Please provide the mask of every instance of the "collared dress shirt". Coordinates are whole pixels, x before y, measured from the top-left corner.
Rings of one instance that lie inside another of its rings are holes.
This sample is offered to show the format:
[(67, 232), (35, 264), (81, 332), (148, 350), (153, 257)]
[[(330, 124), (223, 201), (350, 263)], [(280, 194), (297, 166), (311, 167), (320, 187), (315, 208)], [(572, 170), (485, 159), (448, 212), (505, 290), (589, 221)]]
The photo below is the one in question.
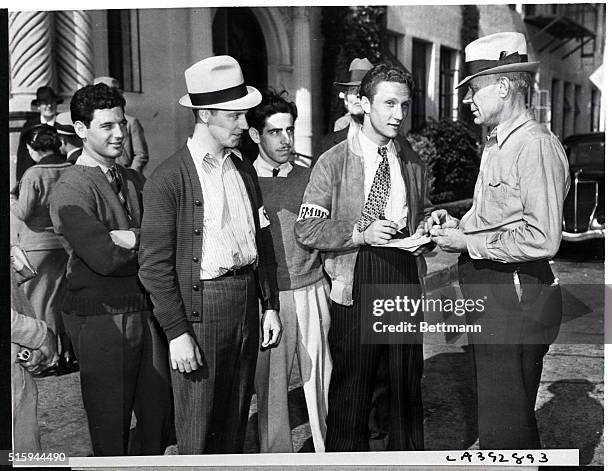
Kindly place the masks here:
[(75, 165), (81, 165), (91, 167), (99, 167), (110, 183), (112, 177), (108, 172), (111, 167), (107, 166), (93, 158), (84, 151), (78, 158), (75, 163)]
[(278, 173), (276, 177), (286, 178), (289, 173), (293, 170), (293, 166), (290, 162), (286, 162), (276, 167), (273, 166), (262, 158), (260, 154), (259, 154), (253, 165), (257, 173), (258, 177), (273, 177), (273, 170), (278, 169)]
[[(405, 225), (405, 219), (408, 211), (405, 186), (397, 154), (392, 139), (385, 146), (387, 149), (387, 156), (389, 164), (391, 181), (391, 189), (385, 212), (385, 218), (391, 221), (397, 222), (403, 219)], [(364, 193), (366, 202), (377, 170), (382, 158), (378, 152), (379, 146), (364, 135), (360, 130), (358, 136), (359, 141), (363, 155), (364, 169)]]
[(525, 111), (521, 115), (500, 124), (492, 132), (484, 148), (472, 206), (462, 219), (460, 225), (467, 237), (467, 247), (471, 259), (486, 259), (508, 263), (550, 258), (557, 252), (561, 239), (563, 202), (570, 186), (568, 161), (561, 143), (547, 128), (536, 122), (529, 112)]
[(229, 157), (232, 152), (242, 159), (240, 152), (229, 148), (221, 159), (216, 159), (196, 141), (188, 137), (187, 146), (195, 165), (202, 190), (204, 217), (202, 232), (203, 238), (200, 276), (203, 280), (216, 278), (231, 270), (257, 263), (257, 250), (255, 238), (255, 224), (247, 191), (237, 169)]

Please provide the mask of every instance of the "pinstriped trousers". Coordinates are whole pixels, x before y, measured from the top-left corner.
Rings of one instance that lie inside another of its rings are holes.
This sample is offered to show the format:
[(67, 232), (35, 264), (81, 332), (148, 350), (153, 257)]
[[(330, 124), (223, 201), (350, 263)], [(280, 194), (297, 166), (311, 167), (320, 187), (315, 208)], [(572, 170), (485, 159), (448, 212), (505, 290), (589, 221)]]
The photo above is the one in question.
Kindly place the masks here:
[(354, 305), (348, 307), (331, 302), (331, 324), (328, 338), (333, 366), (329, 391), (326, 451), (369, 451), (369, 435), (368, 420), (379, 361), (383, 352), (387, 349), (389, 392), (389, 451), (424, 449), (421, 385), (423, 366), (423, 350), (421, 344), (374, 345), (361, 343), (361, 319), (360, 306), (361, 286), (365, 284), (405, 284), (415, 286), (410, 295), (418, 298), (421, 294), (415, 261), (412, 255), (402, 250), (364, 246), (360, 249), (356, 263), (353, 290)]
[(192, 323), (193, 332), (200, 348), (204, 365), (192, 373), (181, 373), (177, 370), (170, 371), (174, 395), (177, 441), (180, 454), (190, 454), (242, 453), (250, 403), (253, 392), (254, 375), (258, 352), (259, 318), (255, 276), (252, 272), (244, 275), (220, 278), (201, 282), (202, 310), (202, 323)]

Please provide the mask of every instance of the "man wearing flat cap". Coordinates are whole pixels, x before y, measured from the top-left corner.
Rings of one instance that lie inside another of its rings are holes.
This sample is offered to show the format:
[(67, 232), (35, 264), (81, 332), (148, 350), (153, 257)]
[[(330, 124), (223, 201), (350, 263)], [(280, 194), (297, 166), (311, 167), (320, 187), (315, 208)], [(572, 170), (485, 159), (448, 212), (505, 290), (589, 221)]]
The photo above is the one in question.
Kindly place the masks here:
[(492, 129), (485, 144), (471, 208), (460, 221), (448, 215), (445, 210), (435, 210), (427, 222), (433, 239), (445, 251), (459, 252), (459, 279), (465, 299), (485, 299), (484, 312), (467, 318), (468, 322), (482, 326), (482, 335), (471, 335), (478, 402), (479, 445), (481, 449), (536, 449), (541, 447), (534, 410), (544, 357), (558, 332), (561, 318), (561, 291), (549, 264), (561, 242), (563, 202), (569, 187), (568, 161), (561, 143), (546, 127), (535, 120), (527, 106), (529, 92), (538, 63), (528, 61), (525, 36), (513, 31), (486, 36), (468, 44), (465, 52), (469, 75), (459, 85), (469, 87), (463, 103), (470, 106), (475, 123)]
[(40, 115), (30, 119), (25, 122), (23, 128), (20, 138), (17, 154), (16, 177), (18, 182), (26, 170), (35, 164), (30, 156), (23, 138), (26, 131), (33, 126), (39, 124), (43, 124), (54, 125), (57, 112), (57, 105), (62, 103), (63, 99), (55, 93), (52, 87), (48, 86), (42, 86), (37, 89), (36, 97), (31, 103), (33, 107), (37, 107)]
[(322, 137), (321, 141), (315, 154), (312, 164), (313, 166), (317, 158), (327, 150), (351, 136), (357, 131), (363, 122), (363, 117), (364, 113), (359, 96), (359, 88), (363, 77), (373, 66), (367, 58), (354, 58), (349, 67), (349, 82), (334, 82), (335, 85), (342, 90), (338, 95), (343, 101), (347, 113), (336, 120), (333, 132)]
[(147, 182), (144, 191), (144, 214), (141, 229), (140, 258), (140, 279), (151, 296), (155, 315), (168, 337), (175, 406), (178, 447), (181, 454), (223, 453), (242, 453), (259, 344), (258, 296), (263, 310), (261, 322), (262, 348), (274, 347), (280, 338), (279, 302), (273, 245), (256, 173), (251, 163), (236, 150), (243, 131), (247, 129), (246, 112), (260, 103), (262, 94), (254, 88), (245, 85), (240, 66), (234, 58), (225, 55), (206, 58), (189, 67), (185, 73), (188, 94), (179, 99), (179, 104), (192, 110), (195, 117), (194, 132), (183, 147), (159, 166)]

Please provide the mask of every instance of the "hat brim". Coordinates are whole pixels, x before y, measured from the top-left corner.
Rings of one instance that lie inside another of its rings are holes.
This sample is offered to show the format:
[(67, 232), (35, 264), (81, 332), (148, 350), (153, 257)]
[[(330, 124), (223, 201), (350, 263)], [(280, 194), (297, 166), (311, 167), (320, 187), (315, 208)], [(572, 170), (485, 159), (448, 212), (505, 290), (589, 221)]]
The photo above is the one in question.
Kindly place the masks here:
[(334, 82), (334, 85), (342, 87), (346, 87), (359, 86), (361, 85), (361, 81), (355, 81), (351, 82)]
[[(63, 98), (58, 98), (60, 97), (56, 98), (55, 99), (56, 104), (61, 104), (64, 102)], [(31, 101), (31, 105), (33, 106), (37, 106), (39, 105), (38, 100), (39, 99), (35, 99)]]
[(535, 73), (539, 66), (540, 62), (521, 62), (519, 63), (515, 63), (503, 65), (484, 70), (473, 75), (464, 78), (455, 88), (456, 89), (464, 85), (471, 80), (476, 77), (481, 76), (501, 73), (508, 72), (522, 72)]
[(234, 100), (206, 105), (193, 105), (189, 93), (179, 99), (179, 104), (182, 106), (193, 109), (209, 109), (232, 110), (241, 110), (253, 108), (261, 102), (262, 96), (260, 92), (254, 87), (250, 86), (246, 86), (247, 90), (247, 95)]

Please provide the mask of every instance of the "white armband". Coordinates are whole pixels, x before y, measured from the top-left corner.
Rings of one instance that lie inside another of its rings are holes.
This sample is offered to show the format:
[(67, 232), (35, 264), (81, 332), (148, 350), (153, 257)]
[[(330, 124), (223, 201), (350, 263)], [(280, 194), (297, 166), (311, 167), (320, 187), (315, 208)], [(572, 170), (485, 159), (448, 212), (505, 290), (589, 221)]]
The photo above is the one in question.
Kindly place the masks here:
[(318, 205), (312, 204), (302, 204), (300, 208), (299, 213), (297, 220), (301, 220), (311, 218), (329, 218), (329, 211), (323, 207)]

